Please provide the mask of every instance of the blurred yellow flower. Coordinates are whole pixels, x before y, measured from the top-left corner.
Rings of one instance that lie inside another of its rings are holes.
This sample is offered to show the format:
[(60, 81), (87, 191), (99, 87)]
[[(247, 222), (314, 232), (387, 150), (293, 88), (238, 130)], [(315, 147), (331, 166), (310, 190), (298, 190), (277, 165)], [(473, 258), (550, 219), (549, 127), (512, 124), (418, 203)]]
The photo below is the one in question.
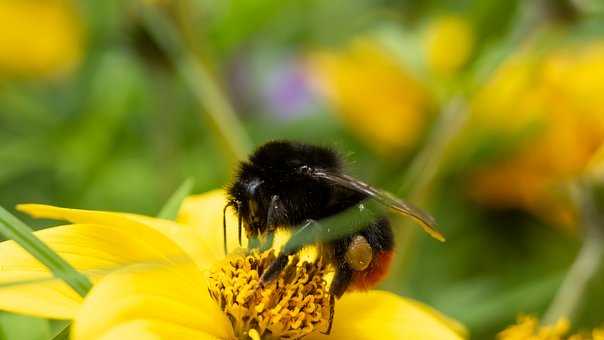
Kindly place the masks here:
[(554, 325), (546, 326), (540, 326), (538, 319), (532, 316), (519, 316), (517, 324), (508, 327), (497, 335), (497, 340), (560, 340), (570, 329), (570, 322), (566, 319), (559, 319)]
[(405, 151), (413, 146), (423, 132), (429, 119), (430, 94), (406, 69), (405, 66), (376, 41), (366, 38), (359, 38), (351, 43), (347, 49), (342, 51), (325, 51), (312, 54), (309, 59), (311, 72), (319, 88), (335, 108), (341, 119), (355, 132), (377, 151), (387, 155)]
[(586, 168), (585, 176), (593, 181), (593, 182), (604, 183), (604, 143), (591, 159)]
[(435, 73), (441, 75), (450, 76), (460, 69), (469, 59), (472, 52), (474, 41), (473, 31), (468, 22), (464, 18), (457, 16), (451, 15), (437, 18), (433, 20), (428, 24), (423, 41), (424, 45), (424, 51), (428, 68)]
[(503, 64), (472, 101), (473, 116), (470, 129), (478, 129), (500, 141), (510, 142), (516, 137), (515, 147), (504, 155), (477, 170), (472, 181), (472, 194), (477, 200), (496, 206), (525, 208), (561, 224), (570, 225), (574, 222), (573, 212), (566, 201), (563, 185), (582, 173), (590, 160), (604, 141), (604, 98), (601, 94), (604, 89), (604, 43), (593, 43), (579, 48), (552, 51), (542, 56), (523, 54), (515, 56)]
[(497, 335), (497, 340), (561, 340), (565, 339), (570, 340), (604, 340), (604, 331), (600, 329), (595, 329), (589, 334), (583, 334), (567, 335), (570, 329), (570, 322), (566, 319), (560, 319), (555, 324), (547, 326), (540, 325), (539, 320), (532, 316), (520, 316), (518, 319), (517, 324), (510, 326)]
[[(43, 280), (49, 276), (48, 270), (12, 241), (0, 242), (0, 285), (22, 280), (32, 283), (8, 286), (0, 290), (0, 309), (50, 318), (73, 319), (72, 339), (230, 339), (245, 338), (260, 339), (262, 335), (279, 334), (289, 338), (299, 338), (307, 334), (307, 339), (461, 339), (465, 337), (464, 327), (420, 303), (383, 291), (346, 294), (337, 302), (333, 328), (329, 336), (319, 334), (318, 325), (324, 325), (328, 315), (325, 282), (314, 276), (324, 271), (318, 263), (295, 267), (287, 276), (294, 282), (284, 281), (284, 273), (279, 281), (258, 290), (259, 266), (272, 255), (252, 253), (246, 256), (236, 252), (225, 258), (222, 248), (222, 212), (225, 202), (224, 191), (215, 191), (202, 195), (190, 197), (184, 202), (176, 222), (131, 214), (69, 209), (35, 204), (21, 205), (19, 209), (36, 217), (66, 220), (75, 223), (39, 231), (35, 234), (78, 269), (88, 275), (96, 283), (84, 300), (58, 280)], [(229, 250), (236, 247), (236, 237), (229, 237)], [(235, 235), (236, 225), (229, 225), (229, 230)], [(231, 215), (228, 221), (237, 221)]]
[(1, 0), (0, 5), (0, 56), (0, 75), (19, 76), (46, 76), (66, 72), (75, 66), (80, 60), (82, 53), (82, 26), (73, 3), (67, 0)]

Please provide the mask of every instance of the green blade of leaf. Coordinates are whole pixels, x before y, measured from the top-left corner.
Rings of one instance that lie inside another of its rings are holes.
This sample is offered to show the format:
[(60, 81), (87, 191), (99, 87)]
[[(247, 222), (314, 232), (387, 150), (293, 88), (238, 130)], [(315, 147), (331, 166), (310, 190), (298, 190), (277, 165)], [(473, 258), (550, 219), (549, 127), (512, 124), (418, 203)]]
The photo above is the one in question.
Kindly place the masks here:
[(53, 340), (67, 340), (69, 339), (69, 335), (71, 328), (71, 321), (66, 321), (60, 320), (62, 321), (57, 321), (58, 323), (59, 324), (55, 325), (53, 335), (48, 339)]
[(252, 143), (228, 98), (208, 66), (199, 56), (191, 52), (184, 43), (178, 31), (165, 13), (154, 6), (142, 4), (139, 7), (143, 25), (151, 37), (166, 54), (175, 67), (177, 72), (191, 89), (192, 93), (203, 107), (203, 112), (211, 122), (210, 126), (221, 140), (229, 153), (236, 160), (241, 160), (246, 158), (252, 147)]
[(82, 297), (85, 296), (92, 286), (91, 282), (87, 277), (80, 273), (67, 262), (33, 234), (31, 228), (0, 206), (0, 233), (7, 238), (13, 240), (49, 269), (55, 277), (60, 278)]
[(191, 178), (186, 179), (172, 195), (165, 204), (160, 211), (158, 215), (159, 218), (166, 219), (174, 220), (176, 217), (183, 200), (190, 194), (193, 188), (194, 182), (195, 181)]
[(40, 340), (49, 339), (51, 333), (50, 321), (40, 318), (4, 312), (0, 312), (0, 340), (23, 339), (35, 339)]

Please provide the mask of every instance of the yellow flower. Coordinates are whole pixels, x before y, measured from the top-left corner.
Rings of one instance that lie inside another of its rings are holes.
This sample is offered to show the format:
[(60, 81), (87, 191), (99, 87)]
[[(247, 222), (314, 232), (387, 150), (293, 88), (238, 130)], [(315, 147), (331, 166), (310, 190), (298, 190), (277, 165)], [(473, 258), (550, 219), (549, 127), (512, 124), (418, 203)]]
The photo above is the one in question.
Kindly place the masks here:
[(422, 134), (429, 118), (428, 112), (430, 104), (429, 93), (398, 60), (376, 41), (366, 38), (359, 38), (351, 43), (347, 50), (318, 52), (310, 56), (310, 68), (320, 89), (335, 108), (343, 122), (377, 151), (387, 155), (398, 152), (403, 152), (412, 147)]
[(508, 327), (497, 335), (497, 339), (502, 340), (559, 340), (566, 334), (567, 334), (570, 328), (570, 322), (566, 319), (559, 319), (554, 325), (548, 326), (539, 326), (539, 320), (532, 316), (519, 316), (517, 324)]
[(567, 335), (570, 329), (570, 322), (566, 319), (559, 319), (555, 324), (547, 326), (543, 326), (539, 324), (539, 320), (532, 316), (525, 316), (527, 315), (518, 317), (517, 324), (508, 327), (497, 335), (497, 340), (560, 340), (564, 339), (571, 340), (600, 340), (604, 339), (604, 334), (602, 329), (595, 329), (589, 334), (585, 334), (581, 333), (573, 335)]
[[(329, 314), (329, 299), (325, 299), (326, 283), (316, 276), (325, 272), (322, 262), (308, 263), (298, 259), (277, 282), (256, 290), (260, 267), (270, 260), (271, 253), (231, 254), (225, 259), (222, 248), (222, 209), (226, 200), (222, 190), (188, 198), (182, 206), (176, 222), (132, 214), (68, 209), (42, 205), (20, 205), (19, 209), (37, 217), (66, 220), (73, 223), (36, 232), (39, 237), (79, 270), (87, 274), (96, 284), (83, 300), (60, 281), (43, 279), (50, 275), (45, 268), (10, 240), (0, 244), (0, 302), (0, 309), (51, 318), (74, 319), (72, 338), (77, 339), (230, 339), (249, 337), (257, 340), (268, 331), (294, 338), (310, 333), (307, 338), (311, 339), (327, 337), (318, 333)], [(348, 339), (460, 339), (464, 336), (463, 327), (424, 305), (383, 291), (347, 294), (336, 303), (333, 327), (330, 337)], [(236, 237), (229, 237), (229, 250), (236, 247)], [(32, 284), (7, 285), (16, 281), (31, 281)], [(230, 224), (229, 230), (234, 236), (235, 226)]]
[(497, 206), (526, 208), (561, 225), (573, 225), (574, 213), (568, 206), (564, 192), (563, 185), (581, 174), (604, 140), (604, 97), (600, 95), (604, 89), (604, 43), (593, 43), (584, 47), (552, 51), (542, 56), (529, 53), (522, 53), (505, 62), (472, 101), (473, 119), (470, 130), (492, 135), (495, 140), (510, 142), (516, 138), (514, 146), (501, 157), (478, 169), (472, 181), (472, 195), (480, 201)]
[(585, 173), (585, 177), (589, 179), (593, 182), (603, 184), (604, 182), (604, 143), (594, 155), (591, 159), (586, 167)]
[(460, 69), (468, 60), (471, 55), (474, 42), (472, 29), (466, 20), (458, 16), (452, 15), (437, 18), (429, 23), (425, 33), (424, 44), (424, 51), (426, 59), (426, 63), (430, 70), (441, 75), (450, 76)]
[(5, 0), (0, 2), (0, 56), (0, 74), (27, 76), (52, 75), (67, 71), (77, 64), (81, 57), (82, 51), (81, 33), (82, 29), (72, 2), (60, 0)]

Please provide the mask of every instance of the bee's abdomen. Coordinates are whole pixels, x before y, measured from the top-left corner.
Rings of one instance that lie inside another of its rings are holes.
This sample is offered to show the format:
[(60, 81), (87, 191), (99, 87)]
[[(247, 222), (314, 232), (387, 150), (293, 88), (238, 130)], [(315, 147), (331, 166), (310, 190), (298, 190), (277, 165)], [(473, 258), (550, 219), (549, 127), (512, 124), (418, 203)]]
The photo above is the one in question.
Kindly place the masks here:
[(349, 289), (354, 290), (367, 290), (373, 287), (383, 280), (387, 274), (394, 255), (394, 251), (390, 250), (388, 251), (380, 251), (375, 254), (374, 255), (370, 265), (364, 271), (354, 271)]
[(386, 277), (394, 255), (394, 236), (389, 221), (385, 218), (381, 218), (376, 220), (366, 228), (360, 231), (360, 235), (364, 237), (372, 248), (372, 260), (365, 270), (358, 271), (354, 271), (352, 275), (352, 281), (349, 288), (359, 290), (366, 290), (373, 287)]

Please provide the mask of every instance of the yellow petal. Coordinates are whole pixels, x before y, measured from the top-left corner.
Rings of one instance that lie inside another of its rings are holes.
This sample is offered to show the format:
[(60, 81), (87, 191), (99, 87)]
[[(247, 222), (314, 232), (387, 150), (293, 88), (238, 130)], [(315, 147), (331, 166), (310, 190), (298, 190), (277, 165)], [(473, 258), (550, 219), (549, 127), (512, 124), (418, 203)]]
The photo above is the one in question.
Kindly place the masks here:
[[(45, 229), (35, 233), (39, 238), (76, 268), (90, 277), (93, 281), (111, 272), (133, 263), (173, 263), (190, 262), (191, 260), (175, 243), (155, 230), (140, 226), (124, 227), (109, 225), (75, 224)], [(47, 269), (26, 251), (12, 241), (0, 242), (0, 287), (0, 309), (20, 313), (50, 318), (69, 319), (73, 317), (81, 304), (81, 298), (60, 280), (54, 279)]]
[(208, 245), (204, 239), (199, 237), (189, 228), (185, 228), (181, 225), (172, 221), (134, 214), (88, 210), (73, 209), (37, 204), (22, 204), (17, 206), (18, 210), (29, 214), (37, 218), (46, 218), (60, 220), (66, 220), (75, 223), (86, 223), (112, 226), (124, 229), (141, 228), (150, 228), (160, 232), (184, 249), (184, 251), (190, 255), (200, 268), (209, 268), (212, 258), (211, 253), (212, 245)]
[[(153, 267), (137, 266), (108, 276), (94, 287), (86, 298), (74, 322), (72, 339), (97, 339), (103, 335), (112, 336), (124, 334), (132, 334), (131, 339), (139, 339), (138, 335), (131, 333), (138, 330), (143, 331), (142, 336), (155, 332), (160, 337), (163, 328), (166, 332), (177, 332), (184, 334), (204, 333), (223, 339), (233, 338), (230, 322), (210, 298), (205, 280), (201, 273), (196, 267), (192, 266), (179, 266)], [(139, 320), (152, 320), (141, 325)], [(166, 337), (171, 340), (179, 337)]]
[[(330, 338), (341, 339), (380, 339), (384, 340), (407, 339), (437, 340), (458, 339), (463, 339), (467, 337), (464, 327), (427, 306), (414, 301), (402, 298), (392, 293), (380, 291), (371, 291), (345, 294), (336, 304), (334, 323)], [(322, 339), (328, 337), (324, 335), (312, 335), (309, 339)]]
[[(216, 261), (224, 258), (223, 241), (223, 210), (227, 202), (225, 190), (214, 190), (200, 195), (191, 196), (184, 200), (176, 220), (180, 223), (188, 225), (193, 227), (199, 238), (206, 240), (209, 255), (212, 261)], [(227, 243), (229, 251), (239, 247), (237, 235), (237, 218), (234, 213), (234, 209), (227, 209)], [(243, 245), (247, 245), (247, 239), (243, 231), (242, 240)]]
[(98, 338), (104, 340), (121, 340), (125, 339), (148, 340), (173, 339), (188, 339), (205, 340), (220, 339), (204, 332), (196, 331), (189, 328), (179, 326), (174, 324), (153, 320), (135, 320), (120, 325)]

